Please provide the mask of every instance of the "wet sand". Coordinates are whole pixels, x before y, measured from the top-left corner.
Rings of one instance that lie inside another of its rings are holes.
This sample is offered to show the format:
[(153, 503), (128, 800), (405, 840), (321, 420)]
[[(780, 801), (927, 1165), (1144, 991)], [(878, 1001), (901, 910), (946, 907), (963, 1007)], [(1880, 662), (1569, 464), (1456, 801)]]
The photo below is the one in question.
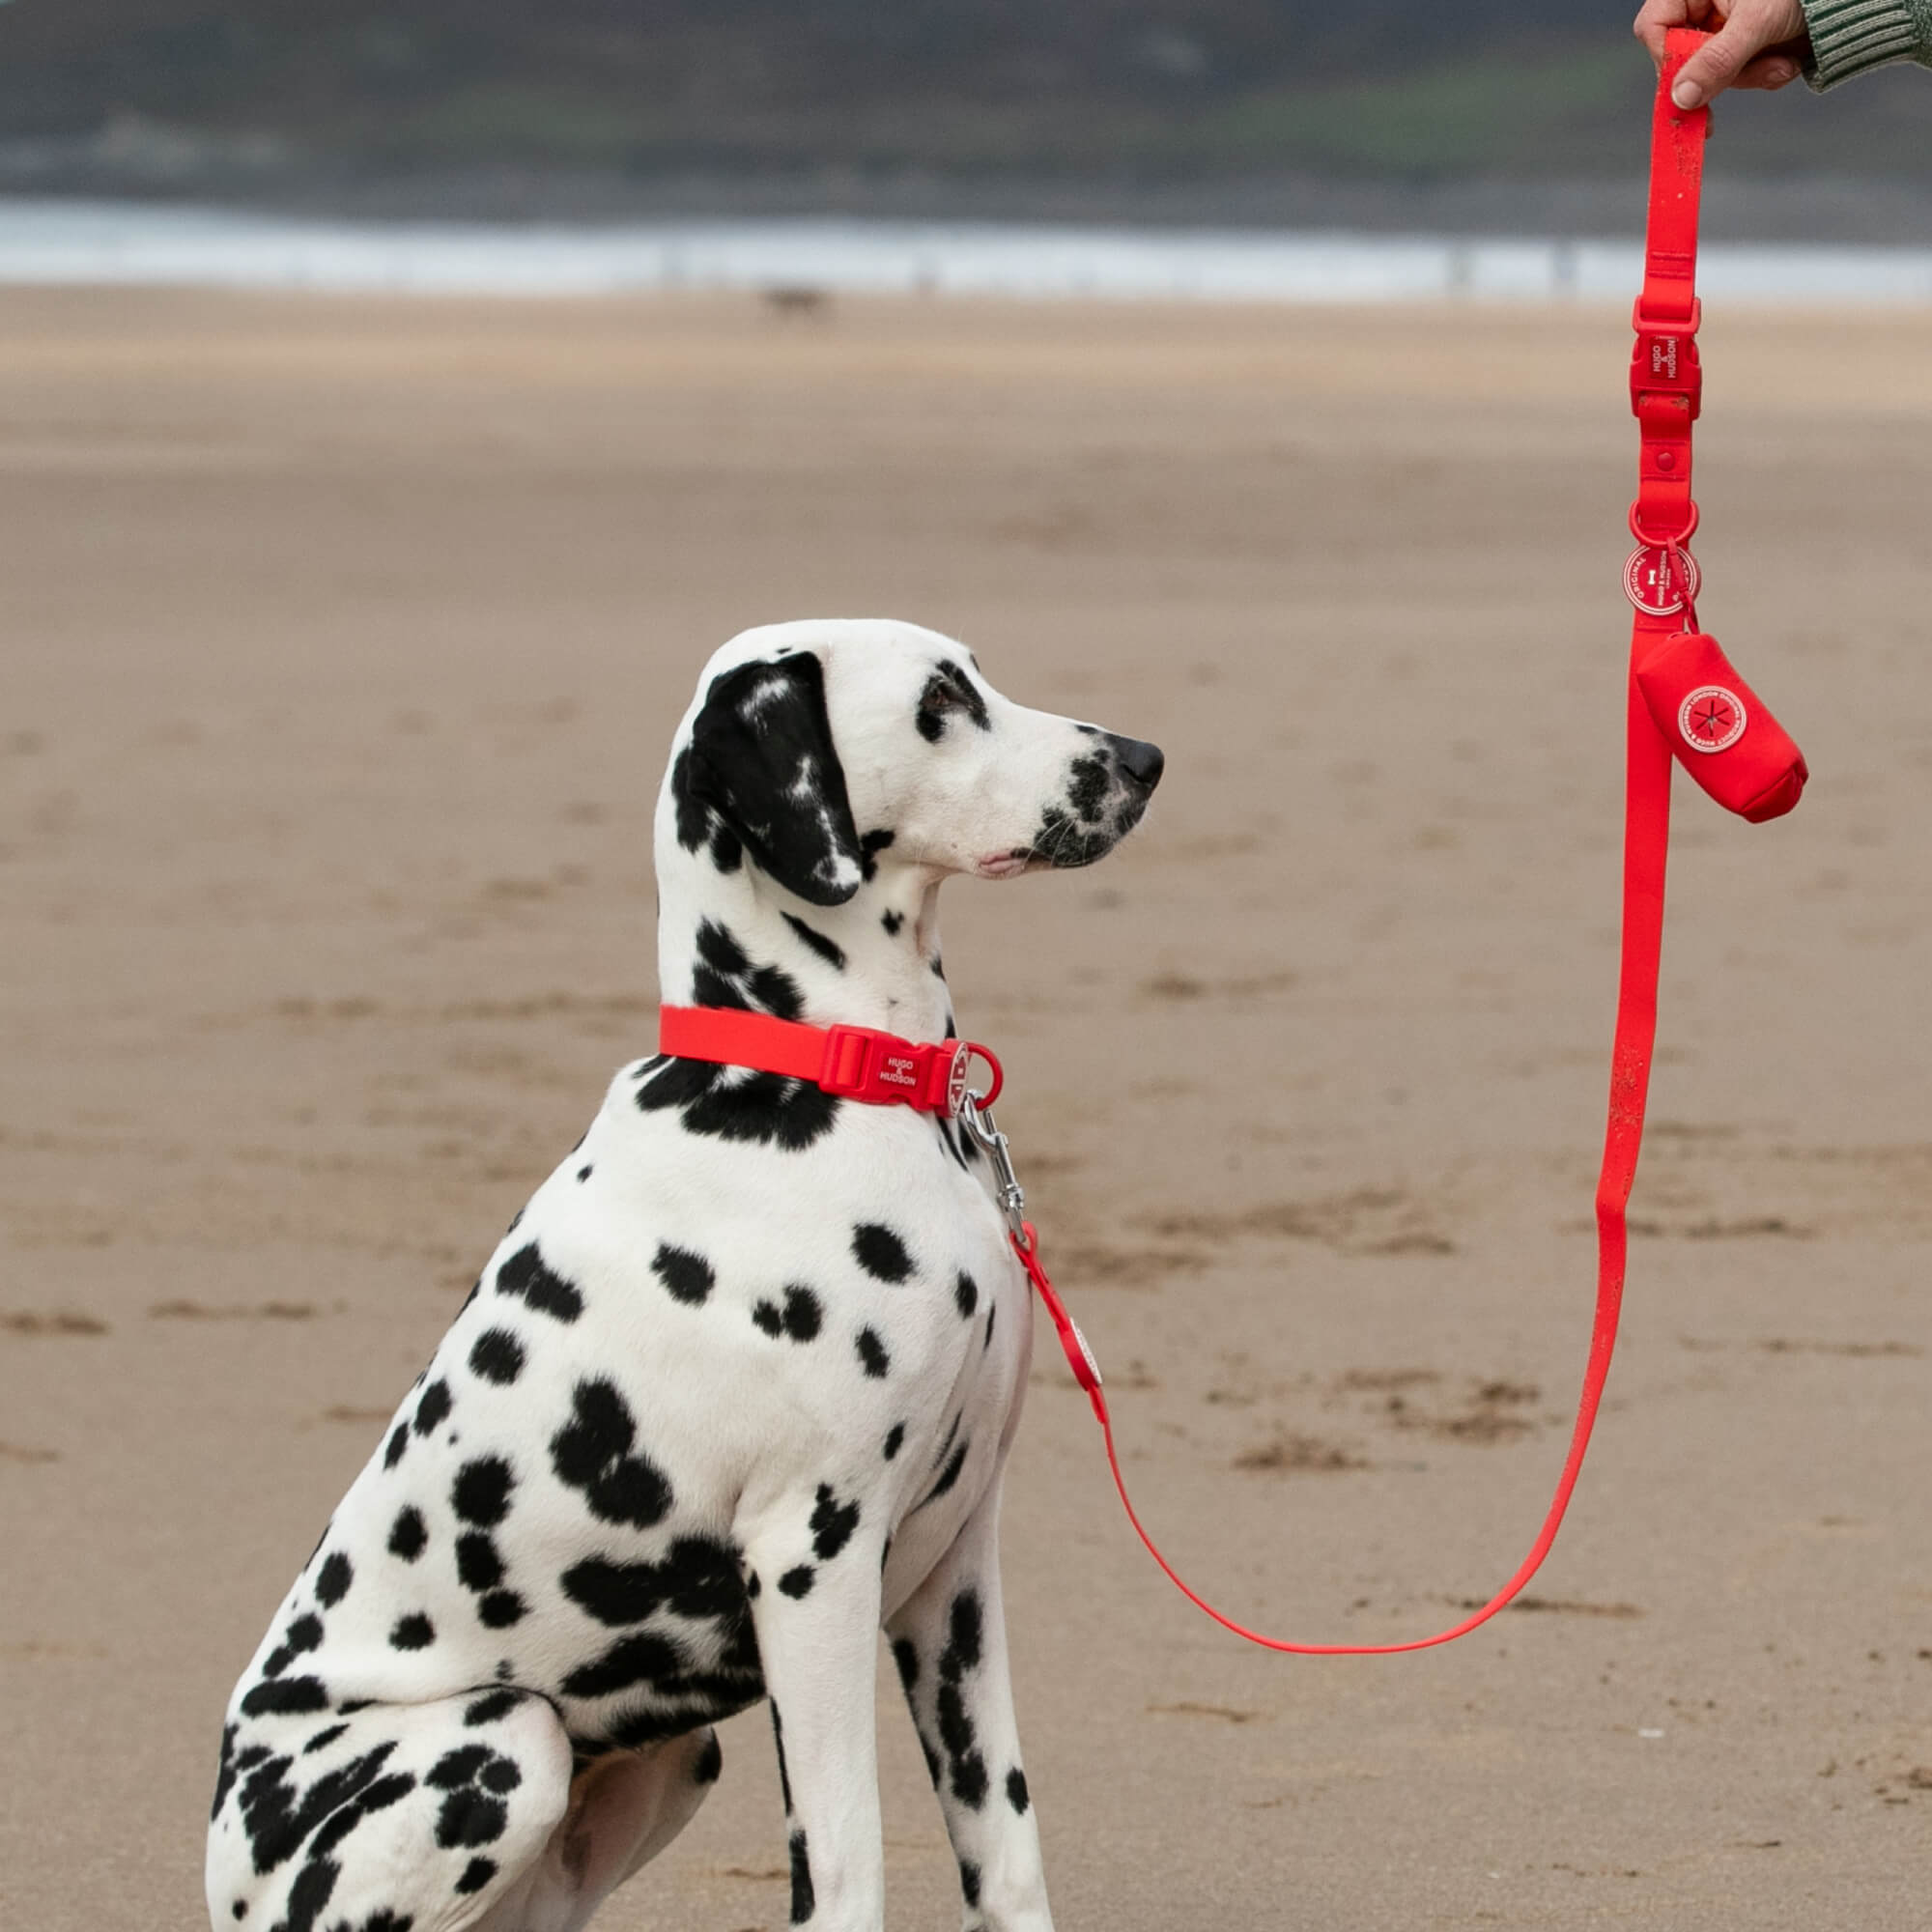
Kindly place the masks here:
[[(819, 613), (900, 614), (962, 636), (1010, 694), (1161, 741), (1170, 771), (1144, 832), (1096, 871), (949, 892), (946, 956), (963, 1025), (1006, 1055), (1009, 1128), (1056, 1272), (1109, 1371), (1129, 1480), (1176, 1559), (1234, 1613), (1303, 1638), (1382, 1641), (1440, 1627), (1516, 1566), (1559, 1463), (1589, 1323), (1590, 1206), (1613, 997), (1629, 424), (1624, 318), (1596, 312), (1189, 310), (853, 302), (789, 315), (746, 299), (529, 305), (0, 293), (0, 499), (7, 535), (0, 720), (0, 1919), (34, 1932), (191, 1932), (221, 1703), (289, 1579), (509, 1217), (655, 1032), (648, 817), (670, 727), (709, 649), (750, 622)], [(1118, 1515), (1086, 1403), (1042, 1348), (1006, 1509), (1007, 1587), (1022, 1728), (1062, 1928), (1922, 1927), (1932, 1873), (1932, 319), (1721, 317), (1706, 327), (1704, 616), (1805, 747), (1815, 780), (1794, 819), (1747, 828), (1680, 782), (1660, 1052), (1622, 1352), (1570, 1525), (1525, 1605), (1447, 1650), (1373, 1662), (1270, 1659), (1207, 1625), (1151, 1568)], [(778, 1928), (789, 1895), (768, 1725), (755, 1712), (726, 1727), (724, 1781), (696, 1824), (597, 1920), (610, 1928)], [(957, 1884), (907, 1721), (881, 1690), (891, 1922), (953, 1923)]]

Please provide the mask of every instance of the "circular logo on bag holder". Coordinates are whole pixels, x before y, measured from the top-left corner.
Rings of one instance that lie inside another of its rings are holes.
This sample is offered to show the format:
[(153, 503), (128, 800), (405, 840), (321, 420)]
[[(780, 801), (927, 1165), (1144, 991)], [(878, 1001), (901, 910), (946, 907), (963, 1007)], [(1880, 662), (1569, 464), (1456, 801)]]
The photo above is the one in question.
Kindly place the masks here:
[(1726, 750), (1743, 736), (1747, 724), (1746, 706), (1735, 693), (1719, 685), (1706, 685), (1693, 690), (1683, 701), (1678, 716), (1680, 733), (1690, 750), (1712, 754)]
[(1700, 588), (1701, 573), (1694, 557), (1680, 545), (1639, 545), (1627, 561), (1624, 578), (1627, 596), (1639, 612), (1656, 616), (1670, 616), (1686, 608), (1686, 589), (1693, 602)]

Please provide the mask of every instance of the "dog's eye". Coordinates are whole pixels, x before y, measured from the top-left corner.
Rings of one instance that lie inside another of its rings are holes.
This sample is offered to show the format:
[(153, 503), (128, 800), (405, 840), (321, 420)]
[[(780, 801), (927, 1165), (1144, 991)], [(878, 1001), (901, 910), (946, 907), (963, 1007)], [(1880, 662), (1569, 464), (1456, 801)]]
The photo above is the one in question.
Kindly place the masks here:
[(921, 698), (920, 710), (943, 713), (966, 709), (969, 701), (967, 695), (950, 672), (937, 672), (928, 682)]
[(962, 713), (978, 730), (991, 729), (990, 712), (982, 695), (957, 664), (942, 660), (925, 685), (916, 714), (917, 726), (927, 741), (937, 743), (945, 733), (948, 715)]
[(928, 681), (920, 699), (916, 720), (921, 734), (929, 742), (936, 742), (943, 734), (946, 716), (971, 709), (972, 699), (951, 672), (943, 670), (935, 673)]

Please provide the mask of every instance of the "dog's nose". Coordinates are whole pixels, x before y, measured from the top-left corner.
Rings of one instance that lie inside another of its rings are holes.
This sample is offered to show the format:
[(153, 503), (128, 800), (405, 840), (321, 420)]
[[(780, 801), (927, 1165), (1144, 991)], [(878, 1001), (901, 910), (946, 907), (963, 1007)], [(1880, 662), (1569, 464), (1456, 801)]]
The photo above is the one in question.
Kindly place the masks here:
[(1150, 791), (1158, 783), (1164, 769), (1164, 755), (1158, 747), (1149, 742), (1112, 735), (1112, 748), (1119, 765), (1135, 781)]

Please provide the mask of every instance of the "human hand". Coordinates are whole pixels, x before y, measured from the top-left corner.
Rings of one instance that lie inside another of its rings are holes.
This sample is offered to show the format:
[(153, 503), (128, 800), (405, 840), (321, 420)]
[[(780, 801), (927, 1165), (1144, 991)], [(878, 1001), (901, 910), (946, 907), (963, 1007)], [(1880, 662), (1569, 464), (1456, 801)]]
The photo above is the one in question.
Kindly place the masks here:
[(1809, 41), (1801, 0), (1645, 0), (1633, 28), (1661, 69), (1667, 28), (1690, 26), (1715, 31), (1715, 37), (1685, 64), (1672, 89), (1672, 99), (1682, 110), (1698, 108), (1728, 87), (1775, 90), (1798, 77)]

